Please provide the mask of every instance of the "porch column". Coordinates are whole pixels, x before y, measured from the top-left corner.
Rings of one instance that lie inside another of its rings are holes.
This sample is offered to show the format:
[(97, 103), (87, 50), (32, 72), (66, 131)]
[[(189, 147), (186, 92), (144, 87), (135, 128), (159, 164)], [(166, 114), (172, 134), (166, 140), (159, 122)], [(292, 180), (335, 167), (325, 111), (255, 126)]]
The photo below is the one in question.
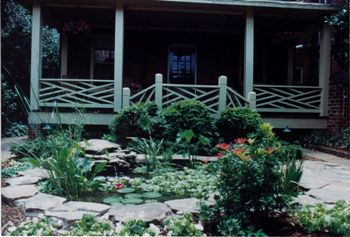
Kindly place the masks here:
[(328, 110), (329, 84), (330, 70), (331, 42), (331, 38), (330, 27), (326, 24), (324, 24), (320, 32), (320, 47), (319, 70), (319, 85), (322, 89), (320, 109), (320, 115), (323, 116), (328, 116)]
[(246, 14), (245, 34), (244, 55), (244, 89), (243, 87), (244, 97), (248, 98), (247, 97), (249, 92), (253, 91), (253, 83), (254, 61), (254, 15), (253, 10), (249, 9)]
[(42, 74), (42, 68), (41, 45), (41, 27), (42, 23), (41, 10), (41, 6), (39, 0), (34, 0), (33, 5), (32, 14), (31, 45), (31, 66), (30, 71), (31, 69), (30, 76), (30, 104), (31, 110), (39, 110), (39, 81)]
[(118, 4), (116, 5), (115, 14), (115, 36), (114, 59), (114, 111), (116, 112), (122, 109), (122, 94), (123, 72), (123, 52), (124, 30), (124, 14), (123, 5)]

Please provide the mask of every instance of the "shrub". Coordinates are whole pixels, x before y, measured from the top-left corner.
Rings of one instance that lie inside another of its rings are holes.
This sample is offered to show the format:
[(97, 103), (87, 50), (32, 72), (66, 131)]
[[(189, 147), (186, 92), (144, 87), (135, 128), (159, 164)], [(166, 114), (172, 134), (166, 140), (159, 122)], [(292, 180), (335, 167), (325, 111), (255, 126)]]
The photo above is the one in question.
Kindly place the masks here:
[(303, 138), (303, 145), (307, 147), (311, 145), (317, 145), (330, 147), (337, 148), (345, 148), (349, 149), (350, 147), (350, 127), (349, 127), (342, 130), (341, 133), (337, 134), (332, 134), (325, 131), (314, 131), (308, 135), (304, 137)]
[(21, 171), (27, 170), (28, 169), (32, 167), (30, 163), (26, 161), (22, 162), (18, 162), (14, 160), (11, 160), (10, 163), (11, 166), (4, 168), (2, 168), (1, 172), (1, 176), (4, 178), (8, 178), (16, 175)]
[(155, 235), (155, 233), (151, 228), (147, 228), (147, 224), (144, 221), (140, 220), (132, 220), (123, 224), (123, 228), (116, 234), (119, 236), (142, 236), (146, 235), (153, 236)]
[(331, 233), (346, 236), (350, 236), (350, 206), (343, 201), (337, 201), (333, 208), (326, 208), (323, 204), (309, 205), (305, 205), (301, 210), (296, 212), (295, 215), (298, 224), (299, 224), (309, 233), (317, 231), (328, 231)]
[(226, 108), (221, 114), (219, 118), (216, 123), (220, 137), (223, 137), (226, 142), (232, 142), (234, 138), (247, 136), (247, 134), (254, 132), (262, 122), (260, 116), (257, 112), (253, 111), (250, 108), (245, 107), (241, 108)]
[(69, 236), (104, 236), (109, 235), (113, 236), (114, 235), (114, 231), (110, 223), (106, 221), (100, 221), (96, 219), (93, 215), (88, 214), (84, 214), (81, 220), (76, 221), (72, 226), (72, 227), (69, 232)]
[(55, 228), (50, 224), (48, 219), (46, 217), (44, 218), (39, 220), (38, 218), (34, 218), (30, 221), (26, 221), (20, 224), (20, 226), (16, 228), (12, 231), (10, 231), (5, 235), (16, 236), (52, 236), (57, 234)]
[(158, 123), (157, 118), (158, 108), (156, 104), (150, 102), (146, 103), (141, 103), (134, 105), (125, 108), (114, 117), (110, 125), (111, 135), (116, 137), (116, 141), (125, 146), (128, 142), (128, 137), (147, 137), (155, 131), (157, 123)]
[(344, 146), (348, 149), (350, 148), (350, 127), (349, 127), (345, 129), (343, 129), (342, 134)]
[[(209, 138), (211, 140), (215, 140), (216, 138), (215, 130), (212, 122), (213, 120), (210, 116), (210, 111), (205, 105), (198, 101), (194, 100), (183, 100), (174, 103), (166, 108), (162, 112), (162, 116), (164, 120), (163, 125), (163, 135), (166, 140), (171, 141), (175, 141), (178, 133), (187, 130), (192, 130), (195, 135), (196, 133), (197, 139), (201, 136)], [(199, 140), (193, 139), (194, 144)], [(202, 150), (203, 148), (206, 146), (202, 146)]]
[(168, 230), (168, 236), (203, 236), (203, 231), (193, 223), (192, 214), (188, 213), (185, 213), (182, 217), (178, 217), (172, 216), (168, 217), (164, 222), (165, 222), (166, 229)]

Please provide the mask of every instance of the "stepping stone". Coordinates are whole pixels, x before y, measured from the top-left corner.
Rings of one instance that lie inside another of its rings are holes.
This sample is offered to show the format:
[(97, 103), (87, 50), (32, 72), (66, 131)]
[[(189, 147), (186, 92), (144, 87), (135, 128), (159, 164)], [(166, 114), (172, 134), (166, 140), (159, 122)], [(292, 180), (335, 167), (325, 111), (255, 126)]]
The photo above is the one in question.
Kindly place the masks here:
[(18, 177), (10, 178), (6, 179), (6, 183), (12, 186), (21, 185), (35, 184), (36, 183), (41, 179), (40, 177), (24, 176), (20, 176)]
[(45, 211), (44, 215), (48, 217), (54, 217), (60, 219), (61, 219), (66, 222), (72, 222), (78, 220), (82, 218), (84, 214), (89, 214), (95, 216), (99, 215), (100, 214), (96, 212), (82, 211)]
[(89, 140), (80, 142), (79, 144), (83, 150), (87, 151), (88, 152), (97, 154), (99, 153), (103, 153), (106, 151), (115, 150), (119, 150), (121, 145), (104, 140), (100, 139), (91, 139)]
[(103, 213), (107, 211), (112, 207), (104, 204), (89, 202), (69, 201), (52, 209), (51, 211), (59, 212), (76, 211), (85, 211), (90, 212)]
[(151, 203), (136, 205), (113, 206), (108, 213), (109, 219), (116, 222), (125, 222), (136, 219), (137, 220), (141, 220), (147, 222), (157, 221), (159, 222), (166, 218), (168, 215), (173, 214), (171, 210), (167, 205), (157, 202), (153, 202), (155, 203)]
[(314, 205), (318, 203), (322, 203), (322, 201), (318, 199), (316, 199), (308, 195), (299, 195), (298, 197), (294, 199), (294, 202), (298, 203), (302, 205), (307, 205), (305, 204)]
[(43, 211), (51, 209), (56, 207), (62, 204), (66, 201), (66, 198), (61, 197), (43, 193), (38, 193), (38, 194), (26, 200), (24, 200), (24, 206), (26, 211), (39, 210)]
[(187, 212), (195, 213), (199, 213), (200, 209), (199, 204), (200, 200), (195, 198), (188, 198), (184, 199), (180, 199), (167, 201), (164, 203), (169, 206), (171, 209), (182, 213)]
[(309, 190), (306, 194), (320, 200), (325, 203), (333, 204), (334, 203), (338, 200), (343, 200), (350, 204), (350, 186), (346, 185), (338, 185), (332, 184), (325, 187), (318, 189), (313, 189)]
[(12, 201), (18, 199), (26, 198), (34, 196), (38, 191), (35, 185), (22, 185), (18, 186), (10, 186), (2, 188), (2, 196), (6, 199), (8, 199)]
[(34, 169), (29, 169), (19, 172), (19, 175), (23, 176), (38, 177), (42, 179), (45, 179), (49, 177), (48, 171), (44, 169), (38, 168), (32, 168)]

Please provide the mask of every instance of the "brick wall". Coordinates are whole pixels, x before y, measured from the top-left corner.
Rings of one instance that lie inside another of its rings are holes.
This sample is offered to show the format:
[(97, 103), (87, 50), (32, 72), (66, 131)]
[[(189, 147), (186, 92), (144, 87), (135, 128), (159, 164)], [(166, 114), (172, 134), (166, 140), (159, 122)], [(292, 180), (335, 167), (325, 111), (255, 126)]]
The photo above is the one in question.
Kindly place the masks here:
[(337, 73), (332, 76), (330, 80), (329, 91), (329, 106), (328, 129), (329, 131), (335, 133), (339, 132), (342, 129), (350, 126), (350, 90), (349, 77), (349, 73)]

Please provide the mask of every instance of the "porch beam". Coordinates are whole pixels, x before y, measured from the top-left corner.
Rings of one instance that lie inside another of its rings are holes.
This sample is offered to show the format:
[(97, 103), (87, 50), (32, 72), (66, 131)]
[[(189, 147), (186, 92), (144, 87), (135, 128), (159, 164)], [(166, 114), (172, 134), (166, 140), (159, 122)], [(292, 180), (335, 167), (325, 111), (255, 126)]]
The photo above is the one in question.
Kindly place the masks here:
[(115, 53), (114, 60), (114, 111), (116, 112), (122, 109), (122, 95), (123, 73), (123, 62), (124, 28), (124, 10), (123, 5), (119, 4), (117, 4), (115, 10), (115, 46), (114, 55)]
[(244, 52), (244, 87), (243, 91), (244, 93), (244, 97), (247, 98), (249, 92), (253, 91), (253, 87), (254, 59), (254, 15), (253, 10), (249, 9), (246, 14), (245, 31)]
[(42, 24), (41, 9), (41, 5), (39, 0), (34, 0), (33, 3), (32, 14), (31, 45), (31, 66), (30, 71), (31, 69), (30, 76), (30, 106), (33, 111), (39, 109), (39, 81), (42, 74), (42, 68), (41, 45), (41, 28)]
[(322, 116), (328, 116), (328, 111), (329, 83), (330, 71), (330, 67), (331, 59), (330, 61), (331, 53), (331, 38), (330, 27), (326, 24), (324, 24), (320, 32), (320, 47), (319, 70), (319, 85), (322, 89), (321, 95), (320, 114)]

